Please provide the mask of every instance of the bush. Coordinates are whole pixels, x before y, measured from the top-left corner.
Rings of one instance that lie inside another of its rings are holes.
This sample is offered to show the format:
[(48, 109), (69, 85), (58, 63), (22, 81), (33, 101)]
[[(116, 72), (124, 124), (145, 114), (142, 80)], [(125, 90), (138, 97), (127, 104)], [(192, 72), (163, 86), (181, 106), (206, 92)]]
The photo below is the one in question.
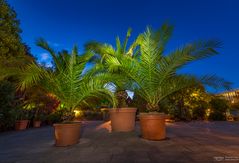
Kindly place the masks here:
[(224, 121), (226, 120), (226, 116), (219, 112), (212, 112), (209, 117), (209, 120)]
[(32, 119), (34, 114), (33, 110), (28, 110), (24, 108), (20, 105), (18, 105), (16, 109), (15, 107), (15, 114), (16, 120), (31, 120)]
[(231, 107), (232, 109), (239, 110), (239, 102), (232, 104)]
[(197, 120), (201, 120), (205, 119), (206, 114), (206, 110), (208, 107), (208, 103), (204, 101), (198, 101), (197, 104), (198, 104), (194, 109), (193, 107), (192, 113), (193, 119)]
[(15, 93), (14, 85), (7, 81), (1, 81), (0, 84), (0, 131), (8, 130), (9, 129), (14, 127), (15, 122), (16, 118), (16, 114), (14, 106), (15, 99), (14, 101)]
[(211, 111), (212, 111), (209, 117), (209, 120), (226, 120), (226, 112), (229, 108), (228, 100), (227, 102), (226, 100), (219, 98), (213, 98), (210, 102)]
[(176, 119), (179, 120), (184, 120), (189, 121), (193, 119), (196, 120), (200, 120), (205, 119), (206, 115), (206, 109), (208, 108), (208, 104), (211, 98), (211, 96), (207, 93), (202, 85), (199, 85), (195, 87), (191, 87), (183, 89), (163, 99), (160, 103), (160, 110), (170, 115)]
[(58, 111), (53, 112), (47, 116), (47, 120), (49, 124), (57, 123), (62, 121), (63, 112), (60, 110), (56, 110)]

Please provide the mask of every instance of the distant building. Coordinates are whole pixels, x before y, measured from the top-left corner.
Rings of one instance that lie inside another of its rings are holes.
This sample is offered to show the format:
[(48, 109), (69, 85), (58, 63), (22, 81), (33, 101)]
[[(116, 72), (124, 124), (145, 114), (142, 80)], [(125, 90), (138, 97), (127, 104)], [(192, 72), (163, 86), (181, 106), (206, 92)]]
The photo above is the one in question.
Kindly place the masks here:
[(222, 97), (229, 101), (233, 104), (234, 103), (238, 103), (239, 101), (239, 89), (236, 90), (228, 91), (221, 93), (217, 94), (217, 95)]

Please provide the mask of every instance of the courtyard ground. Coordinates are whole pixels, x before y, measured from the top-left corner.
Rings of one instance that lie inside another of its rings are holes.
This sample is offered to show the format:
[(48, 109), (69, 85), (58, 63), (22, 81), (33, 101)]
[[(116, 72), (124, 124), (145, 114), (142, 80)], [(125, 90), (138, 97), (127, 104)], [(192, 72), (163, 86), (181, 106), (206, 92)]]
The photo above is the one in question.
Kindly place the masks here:
[(0, 133), (0, 162), (6, 163), (11, 162), (31, 162), (35, 163), (40, 162), (53, 162), (51, 163), (59, 162), (66, 163), (77, 162), (81, 163), (86, 162), (92, 163), (105, 162), (131, 163), (138, 162), (150, 162), (155, 163), (160, 162), (165, 163), (170, 162), (174, 163), (181, 162), (190, 162), (188, 163), (199, 162), (205, 163), (210, 162), (239, 162), (239, 122), (206, 122), (198, 121), (187, 123), (183, 122), (169, 123), (167, 125), (167, 140), (159, 141), (150, 141), (140, 138), (139, 123), (136, 124), (136, 131), (128, 133), (114, 133), (110, 132), (110, 122), (97, 121), (83, 122), (80, 143), (69, 147), (54, 147), (53, 128), (49, 126), (35, 129), (30, 129), (23, 131), (13, 131), (2, 133)]

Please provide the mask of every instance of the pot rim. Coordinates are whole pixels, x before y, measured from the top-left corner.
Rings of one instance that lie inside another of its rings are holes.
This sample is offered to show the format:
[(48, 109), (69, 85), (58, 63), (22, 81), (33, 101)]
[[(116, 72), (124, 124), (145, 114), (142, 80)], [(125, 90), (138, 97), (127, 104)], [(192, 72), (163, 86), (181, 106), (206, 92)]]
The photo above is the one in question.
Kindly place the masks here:
[(137, 108), (131, 107), (125, 107), (123, 108), (113, 108), (109, 109), (109, 112), (136, 112)]
[(129, 109), (130, 110), (135, 110), (133, 109), (137, 110), (137, 108), (135, 107), (123, 107), (121, 108), (109, 108), (109, 110), (125, 110)]
[(140, 112), (139, 115), (167, 115), (163, 112)]
[(166, 114), (162, 113), (141, 113), (137, 116), (140, 118), (151, 119), (158, 119), (164, 117), (162, 118), (166, 118)]
[(25, 119), (27, 120), (16, 120), (16, 122), (24, 122), (22, 121), (27, 122), (25, 121), (29, 122), (29, 120)]
[(83, 123), (81, 122), (66, 122), (68, 123), (64, 122), (66, 123), (54, 123), (53, 126), (73, 126), (80, 125)]

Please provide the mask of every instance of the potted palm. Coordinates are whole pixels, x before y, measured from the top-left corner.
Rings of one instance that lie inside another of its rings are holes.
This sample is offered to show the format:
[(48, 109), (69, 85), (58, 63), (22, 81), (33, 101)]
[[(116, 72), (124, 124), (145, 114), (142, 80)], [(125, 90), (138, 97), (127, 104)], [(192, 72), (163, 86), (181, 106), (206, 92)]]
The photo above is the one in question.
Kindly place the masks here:
[(42, 126), (41, 125), (42, 121), (40, 117), (36, 117), (33, 121), (33, 126), (34, 128), (38, 128)]
[(43, 113), (37, 112), (36, 111), (33, 121), (33, 126), (34, 128), (38, 128), (41, 127), (42, 122), (45, 120), (45, 115)]
[(85, 68), (86, 64), (91, 57), (89, 53), (82, 55), (78, 55), (78, 51), (75, 45), (70, 55), (66, 50), (58, 53), (53, 52), (55, 51), (42, 39), (37, 40), (37, 45), (48, 51), (52, 56), (54, 65), (52, 69), (47, 69), (35, 63), (32, 63), (21, 69), (21, 71), (18, 75), (19, 83), (19, 87), (22, 91), (36, 85), (44, 90), (49, 94), (57, 99), (61, 102), (61, 106), (64, 106), (63, 122), (53, 124), (54, 128), (55, 138), (55, 146), (66, 146), (75, 144), (79, 141), (81, 122), (74, 122), (74, 110), (79, 106), (88, 104), (88, 99), (93, 97), (96, 98), (104, 98), (111, 102), (114, 106), (116, 104), (113, 93), (104, 87), (105, 83), (104, 75), (99, 75), (92, 78), (84, 73)]
[(20, 130), (25, 130), (29, 125), (29, 111), (25, 109), (20, 107), (21, 108), (17, 108), (16, 110), (16, 114), (17, 118), (15, 119), (17, 119), (15, 123), (15, 130), (19, 131)]
[[(129, 107), (127, 101), (128, 96), (126, 90), (130, 90), (130, 79), (125, 76), (121, 76), (122, 73), (120, 69), (120, 65), (121, 59), (125, 57), (128, 58), (138, 58), (137, 46), (140, 39), (141, 38), (137, 38), (130, 46), (126, 45), (131, 34), (131, 28), (127, 32), (125, 40), (121, 42), (118, 36), (116, 39), (116, 48), (109, 44), (105, 44), (94, 41), (86, 44), (86, 49), (94, 53), (93, 61), (95, 65), (91, 72), (92, 74), (105, 73), (109, 75), (112, 80), (111, 87), (115, 87), (113, 88), (116, 89), (115, 93), (118, 103), (117, 107), (109, 109), (111, 123), (112, 131), (121, 132), (126, 132), (134, 130), (135, 124), (135, 117), (137, 109), (133, 107)], [(112, 62), (115, 64), (110, 64)]]
[[(139, 43), (140, 47), (140, 53), (139, 58), (122, 57), (120, 64), (118, 62), (116, 66), (121, 67), (124, 76), (125, 75), (132, 79), (134, 83), (132, 86), (136, 95), (139, 96), (147, 102), (146, 106), (147, 112), (139, 115), (142, 137), (151, 140), (160, 140), (165, 139), (166, 135), (165, 126), (165, 114), (160, 112), (159, 103), (168, 96), (182, 89), (196, 85), (200, 83), (211, 85), (215, 87), (226, 86), (229, 84), (222, 79), (221, 79), (213, 75), (212, 76), (208, 75), (201, 77), (197, 77), (187, 74), (178, 73), (178, 70), (187, 64), (193, 61), (217, 54), (216, 48), (220, 45), (218, 41), (214, 40), (196, 42), (185, 45), (185, 46), (174, 51), (169, 54), (164, 54), (166, 44), (172, 33), (172, 26), (165, 24), (157, 31), (154, 31), (148, 27), (145, 33), (141, 34), (141, 38)], [(112, 60), (109, 64), (115, 67), (116, 62)]]
[(118, 101), (118, 103), (117, 108), (114, 108), (109, 110), (111, 123), (112, 131), (122, 132), (126, 132), (133, 131), (135, 127), (135, 120), (136, 112), (136, 108), (130, 107), (129, 107), (127, 103), (127, 99), (128, 95), (127, 95), (126, 91), (122, 90), (124, 91), (116, 91), (116, 97)]
[(25, 130), (28, 126), (29, 122), (30, 121), (25, 119), (23, 120), (17, 120), (15, 123), (15, 130), (19, 131), (20, 130)]

